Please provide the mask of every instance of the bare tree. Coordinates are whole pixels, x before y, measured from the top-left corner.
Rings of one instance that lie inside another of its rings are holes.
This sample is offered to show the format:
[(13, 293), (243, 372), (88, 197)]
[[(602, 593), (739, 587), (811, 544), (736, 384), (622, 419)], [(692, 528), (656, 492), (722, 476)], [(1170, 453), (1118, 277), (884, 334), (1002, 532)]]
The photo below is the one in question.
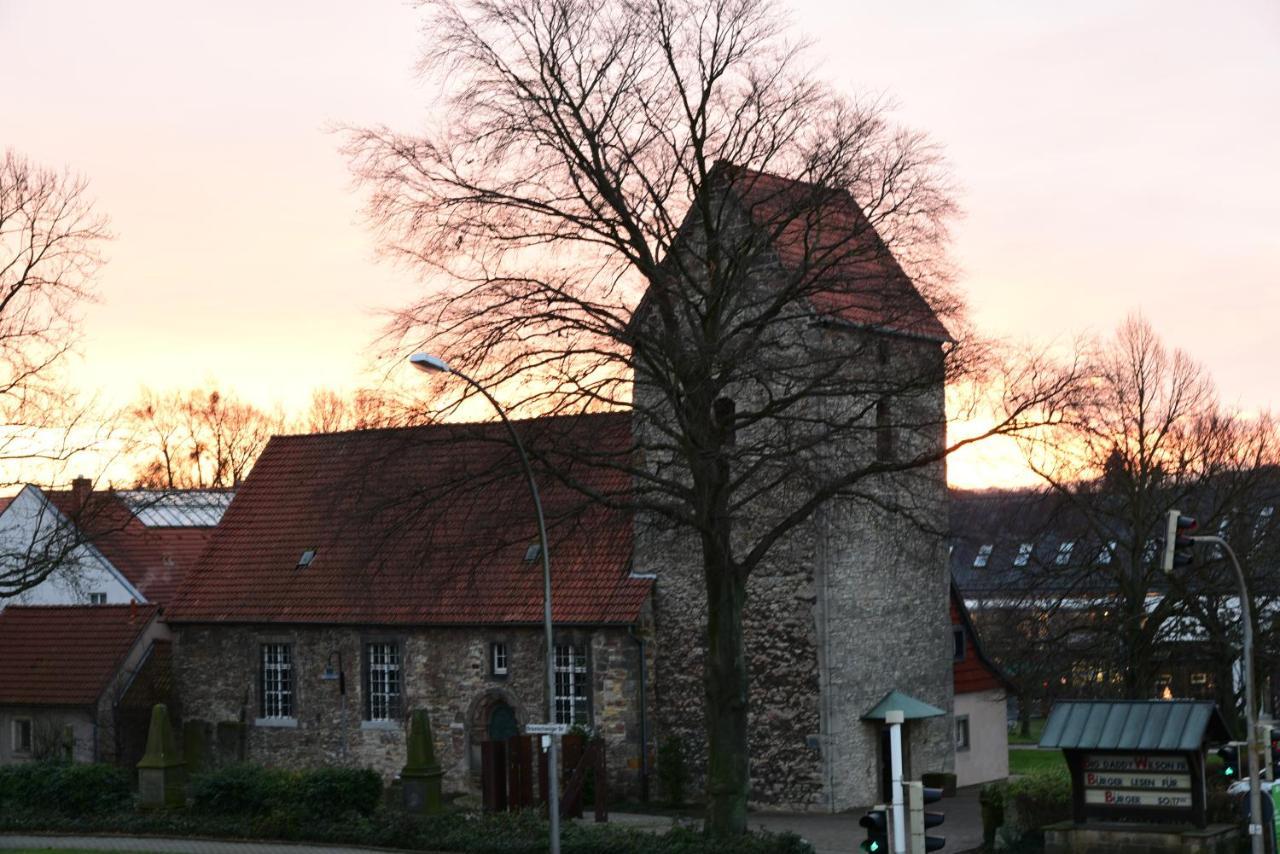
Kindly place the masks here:
[(1057, 650), (1076, 649), (1099, 674), (1115, 674), (1113, 691), (1126, 697), (1151, 695), (1160, 673), (1167, 671), (1171, 650), (1209, 646), (1218, 665), (1218, 684), (1224, 709), (1235, 706), (1230, 667), (1237, 657), (1238, 617), (1231, 614), (1236, 588), (1223, 554), (1202, 549), (1197, 565), (1166, 577), (1159, 562), (1165, 513), (1174, 506), (1232, 534), (1240, 547), (1255, 597), (1255, 613), (1270, 613), (1264, 602), (1276, 595), (1262, 550), (1277, 487), (1275, 466), (1280, 460), (1280, 435), (1270, 415), (1250, 416), (1223, 406), (1206, 371), (1183, 352), (1167, 350), (1148, 322), (1133, 315), (1120, 326), (1114, 338), (1096, 349), (1089, 372), (1092, 379), (1063, 410), (1063, 417), (1055, 426), (1023, 439), (1030, 465), (1043, 479), (1057, 509), (1043, 520), (1044, 530), (1055, 531), (1054, 554), (1041, 550), (1042, 582), (1052, 577), (1055, 603), (1044, 604), (1049, 589), (1043, 584), (1026, 584), (1024, 592), (1042, 605), (1035, 609), (1065, 635)]
[[(769, 0), (718, 0), (714, 2), (460, 0), (428, 4), (433, 44), (422, 63), (447, 93), (423, 137), (381, 128), (351, 131), (347, 151), (372, 194), (371, 215), (392, 254), (419, 266), (433, 278), (432, 293), (400, 314), (391, 332), (396, 343), (440, 351), (519, 411), (540, 414), (632, 408), (634, 441), (622, 456), (580, 447), (576, 457), (623, 472), (628, 489), (591, 498), (635, 511), (642, 523), (674, 531), (700, 560), (706, 599), (705, 706), (708, 731), (708, 828), (721, 834), (744, 831), (748, 790), (748, 676), (742, 641), (747, 580), (780, 543), (836, 499), (925, 519), (936, 507), (944, 457), (959, 444), (944, 441), (943, 380), (975, 379), (990, 357), (966, 333), (942, 251), (954, 206), (941, 154), (923, 135), (892, 126), (881, 102), (854, 103), (816, 80)], [(988, 434), (1020, 430), (1051, 417), (1052, 400), (1072, 379), (1036, 363), (1006, 377), (1017, 392)]]
[(84, 410), (57, 372), (78, 338), (79, 311), (93, 298), (93, 278), (101, 262), (100, 246), (108, 236), (106, 218), (92, 210), (85, 178), (40, 167), (9, 149), (0, 161), (0, 468), (0, 481), (10, 485), (18, 481), (24, 463), (35, 463), (46, 469), (55, 468), (96, 440), (98, 431), (83, 429)]
[(331, 389), (318, 389), (313, 394), (309, 408), (300, 425), (308, 433), (324, 433), (395, 426), (406, 422), (406, 415), (400, 404), (387, 394), (375, 389), (358, 389), (347, 397)]
[(159, 394), (146, 389), (126, 413), (126, 421), (130, 429), (129, 452), (137, 461), (136, 486), (160, 489), (183, 488), (226, 488), (235, 486), (244, 478), (272, 434), (285, 431), (286, 419), (281, 411), (267, 412), (213, 388)]

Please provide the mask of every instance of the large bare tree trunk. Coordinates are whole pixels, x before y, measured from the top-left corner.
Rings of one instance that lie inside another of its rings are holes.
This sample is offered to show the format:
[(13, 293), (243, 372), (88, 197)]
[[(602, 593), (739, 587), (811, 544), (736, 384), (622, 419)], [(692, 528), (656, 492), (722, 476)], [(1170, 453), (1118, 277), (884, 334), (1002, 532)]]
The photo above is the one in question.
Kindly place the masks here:
[(745, 832), (749, 777), (747, 720), (748, 675), (745, 658), (743, 632), (743, 611), (746, 595), (746, 578), (719, 549), (712, 548), (704, 555), (708, 611), (708, 654), (705, 679), (707, 726), (709, 740), (707, 829), (714, 834), (740, 834)]

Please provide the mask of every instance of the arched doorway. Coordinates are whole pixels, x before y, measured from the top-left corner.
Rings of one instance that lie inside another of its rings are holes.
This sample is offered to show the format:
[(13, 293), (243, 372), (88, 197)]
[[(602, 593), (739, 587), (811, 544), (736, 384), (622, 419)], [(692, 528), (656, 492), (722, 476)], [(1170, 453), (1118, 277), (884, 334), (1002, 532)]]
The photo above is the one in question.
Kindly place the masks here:
[(502, 740), (519, 733), (522, 727), (523, 715), (518, 699), (504, 689), (490, 688), (479, 695), (472, 701), (467, 715), (468, 757), (469, 769), (478, 785), (481, 766), (480, 755), (480, 743), (487, 740)]
[(499, 700), (490, 707), (487, 728), (487, 736), (489, 740), (504, 741), (519, 734), (519, 728), (514, 709), (503, 700)]

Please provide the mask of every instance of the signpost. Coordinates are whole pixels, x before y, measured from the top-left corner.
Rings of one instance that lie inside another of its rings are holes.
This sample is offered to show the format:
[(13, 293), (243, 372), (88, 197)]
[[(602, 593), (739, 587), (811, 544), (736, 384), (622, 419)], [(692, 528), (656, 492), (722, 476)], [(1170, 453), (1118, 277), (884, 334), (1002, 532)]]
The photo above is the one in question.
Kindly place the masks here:
[(530, 723), (525, 726), (526, 734), (534, 735), (553, 736), (562, 736), (568, 733), (570, 727), (566, 724), (554, 723)]

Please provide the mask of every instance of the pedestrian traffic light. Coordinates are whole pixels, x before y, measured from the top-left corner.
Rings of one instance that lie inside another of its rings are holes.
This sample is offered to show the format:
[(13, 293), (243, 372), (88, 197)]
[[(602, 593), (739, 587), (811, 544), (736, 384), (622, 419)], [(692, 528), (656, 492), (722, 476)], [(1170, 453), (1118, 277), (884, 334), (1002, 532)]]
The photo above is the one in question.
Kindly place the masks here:
[(1190, 534), (1198, 527), (1195, 518), (1182, 515), (1177, 509), (1171, 509), (1167, 513), (1162, 565), (1163, 572), (1169, 573), (1176, 567), (1186, 566), (1191, 563), (1194, 540)]
[(1228, 745), (1217, 749), (1217, 755), (1222, 759), (1223, 765), (1223, 775), (1230, 780), (1239, 779), (1241, 766), (1240, 764), (1241, 756), (1239, 745)]
[(860, 820), (859, 824), (866, 829), (866, 838), (861, 844), (861, 851), (873, 854), (885, 854), (889, 851), (888, 834), (889, 816), (888, 809), (882, 805), (868, 811)]

